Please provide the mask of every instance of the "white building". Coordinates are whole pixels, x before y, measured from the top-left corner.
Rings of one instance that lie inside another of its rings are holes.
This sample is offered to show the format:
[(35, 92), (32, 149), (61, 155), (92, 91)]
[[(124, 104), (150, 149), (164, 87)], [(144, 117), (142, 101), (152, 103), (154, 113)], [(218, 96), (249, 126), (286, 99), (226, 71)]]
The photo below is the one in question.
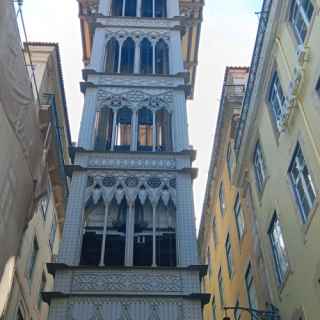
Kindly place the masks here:
[(169, 320), (202, 319), (202, 305), (208, 301), (208, 295), (200, 293), (200, 279), (207, 267), (199, 265), (196, 238), (192, 185), (196, 172), (191, 166), (196, 153), (189, 146), (187, 127), (186, 98), (192, 99), (203, 1), (153, 0), (100, 0), (100, 2), (90, 1), (80, 1), (80, 14), (83, 43), (85, 68), (83, 72), (84, 80), (81, 86), (85, 101), (78, 146), (75, 151), (75, 158), (62, 242), (57, 263), (48, 264), (48, 271), (56, 275), (54, 291), (44, 293), (44, 297), (50, 304), (49, 319), (118, 319), (164, 319)]

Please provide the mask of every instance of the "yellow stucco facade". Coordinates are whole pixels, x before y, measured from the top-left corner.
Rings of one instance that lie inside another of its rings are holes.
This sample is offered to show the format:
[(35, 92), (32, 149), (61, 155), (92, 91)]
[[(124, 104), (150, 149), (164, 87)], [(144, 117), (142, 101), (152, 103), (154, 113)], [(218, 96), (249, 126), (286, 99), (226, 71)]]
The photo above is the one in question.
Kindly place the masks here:
[[(233, 149), (235, 131), (241, 109), (241, 104), (243, 97), (248, 74), (248, 68), (229, 67), (226, 70), (214, 144), (211, 161), (204, 206), (199, 235), (199, 244), (202, 263), (208, 264), (209, 271), (203, 282), (203, 291), (211, 294), (211, 302), (204, 309), (204, 320), (221, 319), (227, 315), (232, 317), (236, 314), (234, 310), (225, 310), (226, 307), (233, 307), (237, 305), (245, 308), (250, 307), (265, 309), (265, 302), (269, 301), (265, 289), (266, 281), (260, 247), (256, 233), (251, 232), (255, 230), (255, 219), (251, 201), (252, 193), (249, 184), (245, 189), (237, 188), (233, 185), (230, 174), (235, 164)], [(238, 315), (242, 319), (250, 319), (249, 313), (242, 311), (238, 311)], [(223, 284), (220, 289), (219, 282), (221, 278)]]
[[(251, 66), (251, 78), (253, 85), (249, 87), (250, 97), (243, 102), (241, 115), (235, 136), (234, 155), (234, 162), (231, 174), (232, 185), (229, 185), (226, 194), (226, 207), (233, 207), (235, 188), (243, 194), (251, 190), (250, 205), (255, 224), (246, 229), (253, 239), (257, 237), (260, 248), (260, 270), (265, 274), (266, 284), (255, 282), (257, 292), (262, 292), (263, 298), (259, 300), (259, 309), (266, 309), (265, 302), (271, 303), (278, 308), (281, 319), (290, 320), (319, 320), (320, 300), (320, 257), (319, 253), (320, 225), (319, 193), (320, 185), (320, 55), (319, 47), (320, 31), (320, 2), (316, 0), (264, 1), (262, 14), (266, 27), (259, 30), (256, 45), (257, 64)], [(234, 255), (234, 265), (242, 265), (243, 256), (255, 253), (250, 245), (244, 251), (235, 242), (234, 247), (241, 252), (241, 256)], [(209, 242), (205, 231), (209, 222), (204, 222), (199, 237), (203, 258), (205, 253), (204, 248)], [(226, 168), (217, 171), (212, 184), (221, 179), (226, 180)], [(230, 283), (225, 285), (226, 294), (234, 295), (234, 286)], [(222, 224), (219, 228), (220, 234), (218, 239), (224, 241), (226, 227)], [(220, 262), (214, 254), (212, 263), (216, 269)], [(205, 309), (205, 319), (210, 319), (210, 307)], [(244, 211), (245, 220), (251, 215)], [(217, 290), (208, 287), (216, 295)], [(225, 151), (220, 149), (221, 157)], [(217, 319), (223, 319), (220, 313)], [(213, 207), (213, 212), (220, 212)], [(228, 165), (224, 158), (224, 166)]]

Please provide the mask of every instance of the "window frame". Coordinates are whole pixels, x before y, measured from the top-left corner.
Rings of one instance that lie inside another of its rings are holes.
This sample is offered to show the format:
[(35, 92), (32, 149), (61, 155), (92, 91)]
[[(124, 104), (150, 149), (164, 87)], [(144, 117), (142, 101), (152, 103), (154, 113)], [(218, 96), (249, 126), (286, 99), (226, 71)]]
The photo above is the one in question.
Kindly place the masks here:
[(230, 141), (227, 148), (226, 157), (227, 166), (229, 177), (231, 180), (232, 168), (232, 149)]
[[(314, 15), (315, 10), (315, 6), (311, 0), (305, 0), (309, 2), (307, 3), (308, 9), (312, 9), (311, 15), (309, 16), (300, 0), (292, 0), (290, 5), (289, 8), (289, 22), (292, 29), (295, 37), (297, 41), (300, 45), (304, 44), (305, 41), (309, 32), (312, 19)], [(298, 27), (299, 22), (300, 24), (300, 30)], [(302, 34), (303, 29), (304, 30), (304, 34)]]
[(57, 228), (57, 219), (56, 214), (57, 213), (53, 212), (51, 226), (49, 237), (49, 245), (51, 249), (52, 251), (53, 249), (53, 248), (56, 236)]
[(232, 247), (230, 233), (228, 233), (227, 236), (225, 243), (225, 250), (227, 263), (229, 278), (231, 278), (234, 272), (233, 261), (232, 251)]
[(38, 240), (36, 236), (37, 235), (34, 235), (31, 248), (31, 252), (29, 258), (27, 266), (27, 279), (29, 280), (29, 284), (31, 284), (31, 283), (36, 265), (39, 252), (40, 249)]
[[(252, 265), (250, 261), (249, 263), (245, 273), (245, 284), (247, 295), (248, 303), (249, 307), (253, 309), (257, 309), (258, 305), (257, 297), (256, 292), (256, 288), (254, 282), (254, 278), (252, 270)], [(251, 293), (252, 295), (252, 290), (253, 288), (254, 300), (255, 300), (253, 304)], [(249, 276), (249, 274), (250, 275), (250, 279)]]
[(215, 215), (213, 215), (212, 220), (212, 231), (214, 246), (216, 246), (218, 242), (217, 228), (217, 224)]
[(220, 300), (221, 307), (224, 308), (222, 307), (226, 304), (224, 304), (225, 300), (224, 302), (224, 284), (223, 280), (222, 267), (220, 266), (218, 274), (218, 284)]
[(209, 245), (207, 248), (207, 256), (208, 272), (208, 278), (211, 278), (212, 272), (212, 262), (211, 264), (212, 259), (210, 247)]
[(40, 279), (39, 293), (37, 305), (39, 311), (41, 311), (42, 303), (43, 301), (41, 293), (45, 290), (47, 281), (47, 278), (45, 274), (45, 272), (43, 269), (41, 280)]
[[(285, 104), (285, 96), (283, 88), (279, 74), (277, 70), (275, 69), (272, 73), (268, 90), (267, 98), (268, 104), (270, 107), (273, 121), (278, 132), (282, 131), (281, 130), (281, 125), (280, 123), (287, 110), (286, 111)], [(274, 99), (276, 99), (277, 106), (275, 103), (274, 103)], [(274, 95), (276, 97), (273, 99)]]
[[(237, 230), (239, 240), (241, 241), (243, 239), (245, 232), (245, 223), (244, 214), (241, 205), (240, 199), (240, 195), (238, 192), (236, 198), (234, 205), (234, 212)], [(241, 226), (241, 230), (240, 227), (240, 223), (238, 222), (242, 222)]]
[[(268, 235), (270, 243), (272, 255), (273, 264), (274, 266), (277, 283), (280, 288), (284, 283), (289, 272), (289, 267), (290, 269), (286, 245), (277, 212), (275, 210), (270, 223), (270, 225), (268, 231)], [(277, 248), (278, 247), (275, 242), (275, 239), (273, 235), (274, 225), (275, 227), (276, 221), (278, 225), (278, 235), (280, 235), (282, 239), (283, 245), (283, 256), (286, 260), (286, 269), (284, 273), (282, 270), (279, 254)]]
[(221, 181), (219, 189), (219, 200), (220, 210), (221, 216), (225, 216), (224, 215), (226, 209), (225, 198), (224, 186), (223, 181)]
[(255, 178), (258, 192), (262, 193), (263, 190), (266, 183), (267, 177), (266, 166), (265, 159), (261, 144), (259, 140), (258, 140), (255, 147), (253, 157), (253, 165), (255, 174)]
[(47, 214), (50, 200), (49, 193), (47, 192), (39, 199), (38, 206), (38, 207), (41, 213), (44, 220), (45, 222), (46, 220)]
[[(313, 176), (306, 161), (303, 151), (299, 142), (297, 142), (296, 146), (293, 153), (288, 170), (288, 174), (291, 188), (295, 199), (295, 203), (297, 204), (299, 213), (303, 224), (306, 224), (309, 220), (311, 215), (310, 214), (315, 205), (317, 197), (317, 192), (314, 181)], [(295, 178), (293, 173), (295, 163), (297, 168), (302, 165), (303, 165), (302, 171), (298, 169), (298, 174)], [(308, 211), (305, 211), (304, 204), (304, 199), (306, 199), (308, 207)], [(305, 179), (305, 173), (307, 173), (308, 179)], [(299, 185), (303, 186), (301, 191)], [(299, 193), (303, 190), (303, 194)], [(300, 154), (300, 161), (299, 159), (299, 153)], [(313, 194), (310, 194), (312, 190)]]

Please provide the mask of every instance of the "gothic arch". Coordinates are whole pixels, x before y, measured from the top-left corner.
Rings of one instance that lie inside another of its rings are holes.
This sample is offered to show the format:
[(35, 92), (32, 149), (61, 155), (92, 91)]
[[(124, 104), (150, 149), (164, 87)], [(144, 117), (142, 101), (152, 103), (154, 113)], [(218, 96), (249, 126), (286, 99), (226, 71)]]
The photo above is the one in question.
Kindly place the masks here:
[(121, 151), (129, 151), (130, 149), (132, 133), (131, 131), (132, 129), (132, 110), (126, 107), (120, 109), (117, 113), (116, 126), (116, 138), (115, 140), (116, 150)]
[(123, 73), (128, 73), (130, 74), (134, 72), (134, 67), (135, 47), (135, 42), (129, 36), (124, 42), (122, 46), (121, 53), (121, 61), (120, 72)]
[(156, 43), (155, 50), (155, 70), (156, 74), (160, 74), (162, 75), (169, 74), (169, 48), (166, 42), (162, 39), (161, 39)]
[(119, 44), (115, 37), (112, 37), (108, 42), (106, 48), (105, 68), (105, 72), (110, 73), (116, 73), (118, 72), (119, 60)]
[(141, 41), (140, 48), (140, 73), (143, 74), (152, 74), (153, 72), (153, 48), (151, 42), (146, 38), (145, 38)]
[(152, 151), (153, 145), (153, 112), (150, 110), (144, 107), (138, 111), (138, 150), (143, 151)]

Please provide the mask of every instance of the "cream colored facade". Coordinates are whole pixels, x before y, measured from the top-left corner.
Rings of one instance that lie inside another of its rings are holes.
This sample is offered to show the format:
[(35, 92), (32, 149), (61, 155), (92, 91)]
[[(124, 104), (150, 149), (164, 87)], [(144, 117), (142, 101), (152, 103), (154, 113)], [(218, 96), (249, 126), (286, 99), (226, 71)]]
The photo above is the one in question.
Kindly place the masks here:
[[(270, 302), (278, 308), (281, 318), (287, 320), (318, 320), (320, 308), (320, 258), (319, 254), (320, 224), (319, 194), (320, 186), (320, 60), (319, 46), (320, 32), (320, 2), (315, 0), (270, 1), (266, 0), (263, 5), (260, 24), (248, 84), (246, 96), (244, 100), (239, 124), (235, 139), (235, 165), (232, 171), (232, 183), (243, 192), (249, 185), (252, 191), (252, 207), (256, 217), (259, 242), (261, 246), (261, 254), (266, 272)], [(233, 291), (230, 286), (226, 291)]]
[[(41, 291), (53, 289), (53, 277), (47, 272), (46, 263), (54, 261), (55, 257), (58, 253), (64, 220), (65, 203), (68, 192), (68, 183), (63, 164), (68, 165), (70, 161), (68, 150), (70, 143), (70, 136), (68, 119), (66, 108), (58, 44), (32, 43), (28, 46), (30, 52), (41, 103), (39, 114), (42, 136), (45, 147), (44, 157), (48, 176), (44, 183), (46, 184), (45, 192), (37, 199), (37, 205), (33, 217), (24, 233), (17, 261), (11, 293), (6, 312), (5, 319), (12, 320), (19, 319), (47, 319), (48, 305), (41, 299)], [(27, 46), (25, 52), (26, 60), (30, 63)], [(37, 91), (34, 85), (34, 92), (37, 96)]]
[[(204, 307), (204, 320), (221, 319), (226, 315), (234, 317), (234, 310), (227, 310), (223, 308), (239, 306), (266, 309), (265, 303), (270, 301), (266, 287), (266, 280), (258, 237), (256, 232), (251, 232), (256, 230), (254, 209), (252, 205), (252, 191), (249, 184), (243, 189), (236, 188), (232, 183), (230, 174), (235, 162), (233, 150), (233, 144), (248, 75), (248, 68), (228, 67), (226, 70), (216, 131), (209, 172), (205, 199), (199, 234), (199, 244), (202, 263), (208, 264), (208, 273), (203, 284), (203, 291), (211, 294), (211, 303)], [(241, 209), (244, 229), (238, 229), (235, 207)], [(243, 319), (251, 319), (249, 313), (242, 311), (238, 311), (238, 315)], [(222, 278), (222, 289), (219, 285), (219, 278)], [(252, 274), (252, 283), (249, 278)], [(240, 207), (235, 204), (240, 203)]]

